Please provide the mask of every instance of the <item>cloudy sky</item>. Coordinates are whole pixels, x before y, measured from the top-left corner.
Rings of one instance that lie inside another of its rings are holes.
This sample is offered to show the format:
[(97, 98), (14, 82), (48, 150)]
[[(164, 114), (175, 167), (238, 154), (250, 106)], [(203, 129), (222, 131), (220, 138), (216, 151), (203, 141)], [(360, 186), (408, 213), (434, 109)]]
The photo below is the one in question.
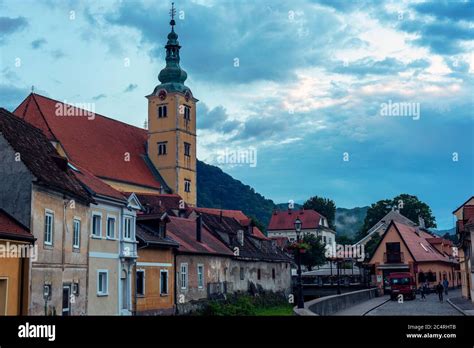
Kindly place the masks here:
[[(177, 31), (181, 45), (181, 65), (188, 73), (187, 84), (198, 99), (198, 158), (219, 165), (227, 172), (276, 202), (303, 201), (311, 195), (329, 196), (341, 207), (363, 206), (402, 193), (414, 194), (433, 208), (440, 229), (453, 227), (452, 211), (474, 193), (473, 60), (474, 3), (465, 1), (434, 2), (309, 0), (293, 1), (232, 1), (197, 0), (177, 2)], [(165, 1), (27, 1), (0, 0), (0, 105), (12, 110), (26, 97), (34, 84), (36, 93), (72, 103), (93, 103), (96, 112), (142, 127), (147, 113), (146, 95), (158, 84), (157, 76), (164, 63), (164, 46), (169, 28), (169, 3)], [(238, 165), (222, 164), (222, 152), (257, 151), (257, 163)], [(395, 117), (397, 106), (411, 106), (399, 110), (404, 116)]]

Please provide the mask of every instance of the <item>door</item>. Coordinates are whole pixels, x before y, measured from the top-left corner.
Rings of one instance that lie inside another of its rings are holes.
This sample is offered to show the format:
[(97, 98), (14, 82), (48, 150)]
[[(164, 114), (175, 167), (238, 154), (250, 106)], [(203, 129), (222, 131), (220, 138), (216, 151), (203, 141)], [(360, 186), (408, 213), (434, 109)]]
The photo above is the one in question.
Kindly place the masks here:
[(4, 278), (2, 279), (0, 279), (0, 316), (6, 315), (7, 313), (7, 288), (8, 280)]
[(69, 316), (71, 311), (70, 304), (70, 296), (71, 290), (70, 285), (66, 285), (64, 286), (63, 286), (62, 311), (62, 315), (65, 316)]

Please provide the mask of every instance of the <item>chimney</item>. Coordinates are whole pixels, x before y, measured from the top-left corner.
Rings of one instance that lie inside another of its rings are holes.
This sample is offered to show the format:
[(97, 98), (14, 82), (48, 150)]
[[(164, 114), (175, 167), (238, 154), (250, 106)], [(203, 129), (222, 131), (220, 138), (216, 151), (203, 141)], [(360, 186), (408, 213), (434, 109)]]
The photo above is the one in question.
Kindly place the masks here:
[(220, 211), (220, 214), (219, 221), (222, 222), (223, 213), (221, 209)]
[(422, 219), (421, 215), (418, 216), (419, 223), (419, 227), (424, 229), (425, 227), (425, 222), (423, 218)]
[(250, 218), (249, 220), (248, 229), (248, 233), (249, 235), (253, 235), (253, 222)]
[(203, 241), (202, 240), (202, 218), (200, 213), (197, 214), (196, 223), (196, 240), (199, 242)]

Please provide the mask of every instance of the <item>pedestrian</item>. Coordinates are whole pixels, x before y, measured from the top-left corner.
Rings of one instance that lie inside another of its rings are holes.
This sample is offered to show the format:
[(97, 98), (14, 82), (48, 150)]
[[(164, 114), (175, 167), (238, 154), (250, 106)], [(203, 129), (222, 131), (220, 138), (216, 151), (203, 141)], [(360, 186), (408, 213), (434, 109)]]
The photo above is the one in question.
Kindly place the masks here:
[(449, 282), (446, 277), (443, 281), (443, 285), (445, 293), (445, 295), (448, 295)]
[(423, 288), (425, 295), (429, 294), (430, 290), (429, 292), (429, 284), (426, 280), (423, 285)]
[(440, 303), (441, 302), (443, 302), (443, 294), (444, 288), (440, 281), (436, 287), (436, 291), (438, 294)]
[(419, 289), (420, 289), (421, 299), (422, 300), (426, 300), (425, 293), (424, 285), (425, 284), (421, 285)]

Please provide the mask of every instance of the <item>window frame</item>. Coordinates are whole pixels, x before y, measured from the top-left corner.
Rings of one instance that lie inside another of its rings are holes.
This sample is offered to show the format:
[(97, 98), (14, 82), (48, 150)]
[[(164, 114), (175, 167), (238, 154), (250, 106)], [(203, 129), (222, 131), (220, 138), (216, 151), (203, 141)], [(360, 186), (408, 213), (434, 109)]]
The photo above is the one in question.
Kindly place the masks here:
[[(80, 249), (81, 237), (81, 232), (82, 226), (81, 219), (78, 217), (74, 217), (73, 220), (73, 228), (72, 243), (73, 249), (77, 249), (76, 250)], [(79, 225), (79, 229), (77, 233), (77, 241), (78, 243), (76, 245), (76, 223), (80, 224)]]
[[(107, 296), (109, 295), (108, 291), (109, 285), (109, 279), (108, 270), (104, 269), (98, 269), (97, 272), (97, 296)], [(104, 275), (105, 273), (105, 292), (104, 289), (100, 290), (101, 284), (102, 286), (101, 279), (101, 275)]]
[(159, 119), (162, 118), (167, 118), (167, 105), (165, 104), (160, 104), (162, 105), (158, 105), (157, 115)]
[[(125, 215), (123, 219), (123, 240), (133, 240), (133, 232), (134, 218), (131, 216)], [(126, 233), (127, 231), (126, 227), (127, 227), (126, 221), (130, 221), (129, 228), (130, 226), (129, 232), (129, 236), (127, 237)]]
[[(55, 215), (54, 211), (47, 209), (45, 209), (44, 222), (44, 232), (43, 239), (44, 245), (52, 246), (54, 241), (54, 231)], [(49, 227), (50, 231), (49, 232), (49, 239), (45, 238), (48, 236), (47, 226), (48, 226), (46, 222), (48, 217), (50, 217), (51, 223), (50, 221)]]
[[(136, 281), (137, 279), (136, 286), (136, 292), (137, 296), (144, 297), (146, 294), (146, 273), (145, 269), (137, 269), (136, 272)], [(142, 279), (142, 293), (139, 293), (138, 290), (138, 277), (137, 275), (138, 273), (142, 273), (143, 274)]]
[[(164, 269), (160, 269), (160, 296), (162, 296), (169, 295), (169, 275), (168, 270)], [(162, 292), (163, 288), (162, 279), (162, 274), (165, 273), (166, 275), (166, 292)]]
[[(106, 228), (106, 238), (108, 239), (112, 239), (112, 240), (116, 239), (116, 229), (117, 223), (116, 225), (117, 217), (113, 215), (107, 215)], [(114, 221), (113, 235), (111, 237), (109, 234), (109, 221), (112, 220)]]
[[(180, 287), (182, 290), (186, 290), (188, 285), (188, 263), (181, 263), (180, 266)], [(183, 271), (183, 266), (185, 270), (185, 272), (183, 272)]]
[[(102, 213), (100, 212), (92, 212), (91, 225), (91, 229), (92, 229), (91, 233), (91, 237), (96, 238), (102, 238)], [(94, 217), (99, 217), (99, 234), (95, 234), (94, 231), (94, 226), (95, 228), (94, 221)]]
[[(198, 264), (197, 267), (197, 277), (198, 289), (203, 289), (204, 287), (205, 280), (204, 279), (204, 264)], [(199, 271), (201, 268), (201, 274)]]
[[(162, 142), (157, 142), (158, 148), (157, 147), (157, 152), (158, 156), (163, 156), (167, 155), (167, 145), (168, 141), (160, 141)], [(159, 150), (162, 148), (165, 150), (163, 151)]]
[(184, 179), (184, 191), (188, 193), (192, 192), (191, 191), (191, 180), (189, 179)]
[(183, 118), (184, 120), (189, 122), (191, 119), (191, 107), (185, 104), (182, 105), (184, 105), (184, 109)]
[(184, 156), (187, 157), (191, 157), (191, 143), (185, 142), (184, 143)]

